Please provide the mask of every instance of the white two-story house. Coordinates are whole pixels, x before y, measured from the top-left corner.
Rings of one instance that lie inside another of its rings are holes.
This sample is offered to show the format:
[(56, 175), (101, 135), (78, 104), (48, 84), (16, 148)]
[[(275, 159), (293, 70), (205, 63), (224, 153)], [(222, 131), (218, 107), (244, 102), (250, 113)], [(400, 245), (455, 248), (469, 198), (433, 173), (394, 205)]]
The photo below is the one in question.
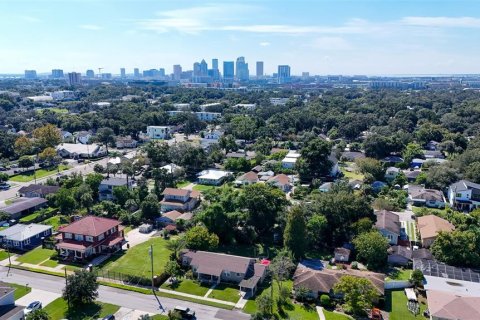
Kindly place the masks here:
[(180, 189), (172, 188), (165, 188), (162, 194), (164, 198), (160, 203), (162, 212), (168, 212), (174, 210), (182, 212), (192, 210), (196, 206), (199, 201), (200, 197), (200, 192), (193, 190)]
[(448, 200), (451, 207), (461, 211), (471, 211), (477, 208), (480, 208), (480, 184), (474, 183), (467, 180), (461, 180), (451, 185), (450, 186), (448, 192)]
[(151, 139), (169, 139), (171, 135), (171, 128), (168, 126), (148, 126), (147, 129), (147, 136)]

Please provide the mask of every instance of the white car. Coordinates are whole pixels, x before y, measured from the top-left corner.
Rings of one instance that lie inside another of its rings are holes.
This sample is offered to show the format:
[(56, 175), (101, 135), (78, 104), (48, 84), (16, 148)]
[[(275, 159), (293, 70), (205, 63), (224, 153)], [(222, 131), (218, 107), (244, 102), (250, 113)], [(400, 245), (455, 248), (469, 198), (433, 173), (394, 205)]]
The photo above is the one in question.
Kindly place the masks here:
[(35, 310), (39, 310), (42, 309), (42, 303), (39, 301), (35, 301), (31, 303), (25, 308), (24, 313), (25, 315), (30, 313), (31, 312)]

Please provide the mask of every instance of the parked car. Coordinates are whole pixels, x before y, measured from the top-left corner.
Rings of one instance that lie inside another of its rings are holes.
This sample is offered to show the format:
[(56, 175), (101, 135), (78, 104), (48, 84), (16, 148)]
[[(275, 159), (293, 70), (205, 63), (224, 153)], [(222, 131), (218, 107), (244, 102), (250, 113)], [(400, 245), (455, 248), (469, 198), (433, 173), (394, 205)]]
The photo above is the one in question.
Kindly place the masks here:
[(0, 184), (0, 190), (6, 190), (10, 189), (11, 185), (10, 187), (10, 184)]
[(110, 314), (106, 316), (101, 320), (115, 320), (115, 316), (112, 314)]
[(85, 159), (79, 159), (78, 158), (77, 163), (84, 163), (85, 161)]
[(4, 167), (0, 167), (0, 171), (6, 171), (8, 170)]
[(187, 307), (176, 306), (174, 309), (174, 311), (179, 312), (183, 319), (195, 319), (195, 312), (190, 309)]
[(31, 303), (25, 308), (25, 309), (24, 313), (27, 314), (33, 311), (37, 310), (42, 309), (42, 303), (39, 301), (35, 301)]

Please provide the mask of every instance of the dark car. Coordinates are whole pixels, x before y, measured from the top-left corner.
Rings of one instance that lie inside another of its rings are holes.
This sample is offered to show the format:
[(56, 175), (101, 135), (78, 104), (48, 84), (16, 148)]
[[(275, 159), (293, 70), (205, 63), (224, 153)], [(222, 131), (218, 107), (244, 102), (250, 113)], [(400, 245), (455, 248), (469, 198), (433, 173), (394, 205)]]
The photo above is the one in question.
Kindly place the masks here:
[(112, 314), (106, 316), (101, 320), (115, 320), (115, 316)]
[(178, 312), (182, 317), (184, 319), (195, 319), (195, 312), (190, 309), (187, 307), (176, 306), (174, 309), (174, 311)]
[(9, 190), (11, 186), (8, 184), (0, 184), (0, 190)]
[(84, 163), (85, 161), (85, 159), (79, 159), (78, 158), (77, 163)]

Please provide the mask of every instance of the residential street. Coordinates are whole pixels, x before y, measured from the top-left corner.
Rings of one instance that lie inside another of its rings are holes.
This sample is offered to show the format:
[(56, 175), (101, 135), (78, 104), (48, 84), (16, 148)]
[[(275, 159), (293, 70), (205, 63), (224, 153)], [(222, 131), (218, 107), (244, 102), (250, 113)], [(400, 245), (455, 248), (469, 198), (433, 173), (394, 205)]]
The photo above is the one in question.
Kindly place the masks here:
[[(153, 295), (147, 295), (105, 286), (99, 286), (99, 301), (114, 304), (123, 307), (153, 313), (162, 313), (156, 300)], [(7, 267), (0, 267), (0, 280), (5, 282), (23, 285), (27, 285), (34, 289), (43, 290), (55, 294), (61, 294), (64, 284), (64, 279), (59, 277), (30, 272), (22, 270), (12, 269), (7, 278)], [(236, 320), (249, 319), (250, 316), (239, 311), (231, 311), (170, 298), (159, 297), (160, 301), (167, 312), (178, 305), (183, 306), (187, 306), (196, 312), (197, 319), (213, 319)]]

